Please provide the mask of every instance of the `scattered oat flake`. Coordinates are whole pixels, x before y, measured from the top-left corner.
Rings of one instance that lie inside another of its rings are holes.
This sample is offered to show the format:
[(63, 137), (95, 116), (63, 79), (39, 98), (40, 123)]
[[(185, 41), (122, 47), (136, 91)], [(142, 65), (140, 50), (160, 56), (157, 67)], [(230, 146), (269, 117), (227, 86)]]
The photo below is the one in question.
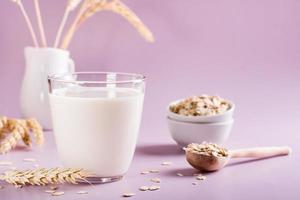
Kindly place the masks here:
[(0, 185), (0, 190), (3, 189), (5, 189), (3, 188), (5, 187)]
[(8, 161), (0, 161), (0, 166), (8, 166), (14, 164), (12, 162)]
[(88, 192), (86, 191), (78, 191), (77, 194), (88, 194)]
[(45, 190), (45, 193), (50, 193), (51, 194), (55, 192), (55, 190)]
[(144, 171), (140, 172), (140, 174), (145, 175), (145, 174), (149, 174), (151, 172), (147, 171)]
[(162, 163), (161, 164), (161, 165), (168, 166), (172, 164), (172, 162), (166, 161)]
[(152, 182), (157, 183), (161, 183), (161, 180), (158, 178), (153, 178), (149, 180)]
[(142, 186), (138, 189), (141, 191), (145, 191), (149, 190), (149, 186)]
[(159, 170), (155, 169), (152, 169), (148, 171), (151, 173), (159, 173)]
[(55, 196), (59, 196), (64, 195), (64, 192), (62, 191), (55, 191), (50, 195)]
[(23, 188), (23, 185), (15, 185), (15, 188)]
[(126, 197), (131, 197), (135, 195), (135, 193), (123, 193), (123, 195), (121, 196)]
[(151, 191), (159, 190), (160, 188), (160, 186), (150, 186), (149, 189)]
[(197, 182), (193, 182), (192, 185), (197, 185)]
[(199, 175), (195, 178), (198, 180), (205, 180), (206, 178), (206, 177), (202, 175)]
[(37, 161), (33, 158), (26, 158), (22, 160), (25, 162), (33, 162)]
[(181, 176), (179, 177), (185, 176), (183, 174), (179, 173), (177, 173), (177, 176)]

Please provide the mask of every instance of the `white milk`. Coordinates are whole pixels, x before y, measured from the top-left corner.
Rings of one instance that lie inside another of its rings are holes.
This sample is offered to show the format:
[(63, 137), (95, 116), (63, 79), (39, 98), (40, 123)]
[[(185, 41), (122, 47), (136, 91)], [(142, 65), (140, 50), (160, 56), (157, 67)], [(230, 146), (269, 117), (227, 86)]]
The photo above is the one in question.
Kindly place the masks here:
[(91, 171), (95, 173), (100, 177), (105, 177), (120, 176), (126, 173), (133, 157), (139, 129), (144, 97), (143, 93), (133, 89), (119, 88), (83, 88), (77, 87), (72, 89), (56, 89), (50, 96), (50, 101), (54, 132), (59, 155), (65, 167), (83, 168)]

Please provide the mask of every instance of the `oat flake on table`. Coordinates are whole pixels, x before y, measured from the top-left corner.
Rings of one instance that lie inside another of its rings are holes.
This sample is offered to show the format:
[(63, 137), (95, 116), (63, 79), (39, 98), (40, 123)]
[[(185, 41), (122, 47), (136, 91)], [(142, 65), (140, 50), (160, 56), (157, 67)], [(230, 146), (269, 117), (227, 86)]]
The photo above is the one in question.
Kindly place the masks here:
[(46, 193), (50, 193), (51, 194), (55, 192), (55, 190), (47, 190), (43, 191)]
[(62, 191), (56, 191), (50, 194), (53, 196), (60, 196), (66, 194)]
[(172, 165), (172, 162), (168, 161), (165, 161), (161, 163), (161, 165), (166, 166)]
[(205, 180), (206, 178), (206, 177), (202, 175), (199, 175), (195, 178), (198, 180)]
[(160, 189), (160, 186), (150, 186), (149, 189), (151, 191), (155, 191)]
[(158, 178), (153, 178), (149, 180), (152, 182), (157, 183), (161, 183), (161, 180)]
[(177, 173), (177, 176), (183, 177), (184, 175), (180, 173)]
[(123, 193), (123, 195), (121, 196), (126, 197), (131, 197), (135, 195), (135, 193)]
[(35, 162), (37, 160), (33, 158), (25, 158), (24, 157), (23, 162)]
[(88, 192), (86, 191), (78, 191), (77, 194), (88, 194)]
[(148, 171), (151, 173), (159, 173), (159, 170), (155, 169), (152, 169)]
[(14, 164), (10, 161), (0, 161), (0, 166), (8, 166)]
[(145, 191), (149, 190), (149, 186), (142, 186), (138, 189), (141, 191)]

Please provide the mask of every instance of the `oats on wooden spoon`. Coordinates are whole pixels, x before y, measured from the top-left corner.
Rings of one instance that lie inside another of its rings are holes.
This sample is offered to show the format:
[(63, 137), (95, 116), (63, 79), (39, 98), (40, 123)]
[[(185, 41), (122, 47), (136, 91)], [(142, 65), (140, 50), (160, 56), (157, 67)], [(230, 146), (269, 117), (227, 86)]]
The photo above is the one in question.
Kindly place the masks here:
[(216, 144), (212, 143), (207, 143), (205, 142), (201, 144), (196, 144), (194, 143), (190, 144), (186, 147), (184, 149), (186, 153), (186, 158), (189, 164), (195, 168), (199, 170), (208, 171), (215, 171), (223, 168), (228, 162), (232, 158), (261, 158), (277, 156), (287, 155), (291, 152), (291, 148), (286, 146), (278, 147), (263, 147), (246, 149), (234, 150), (230, 151)]

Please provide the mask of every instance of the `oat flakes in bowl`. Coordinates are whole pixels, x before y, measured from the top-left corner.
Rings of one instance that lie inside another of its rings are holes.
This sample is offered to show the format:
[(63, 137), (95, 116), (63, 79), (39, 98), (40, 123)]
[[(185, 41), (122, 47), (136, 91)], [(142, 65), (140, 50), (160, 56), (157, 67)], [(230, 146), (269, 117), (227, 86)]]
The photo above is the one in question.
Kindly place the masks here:
[(172, 119), (188, 122), (203, 123), (221, 122), (228, 121), (232, 120), (235, 107), (234, 103), (228, 100), (226, 100), (218, 96), (200, 95), (202, 96), (194, 96), (172, 102), (168, 105), (167, 112), (167, 116)]

